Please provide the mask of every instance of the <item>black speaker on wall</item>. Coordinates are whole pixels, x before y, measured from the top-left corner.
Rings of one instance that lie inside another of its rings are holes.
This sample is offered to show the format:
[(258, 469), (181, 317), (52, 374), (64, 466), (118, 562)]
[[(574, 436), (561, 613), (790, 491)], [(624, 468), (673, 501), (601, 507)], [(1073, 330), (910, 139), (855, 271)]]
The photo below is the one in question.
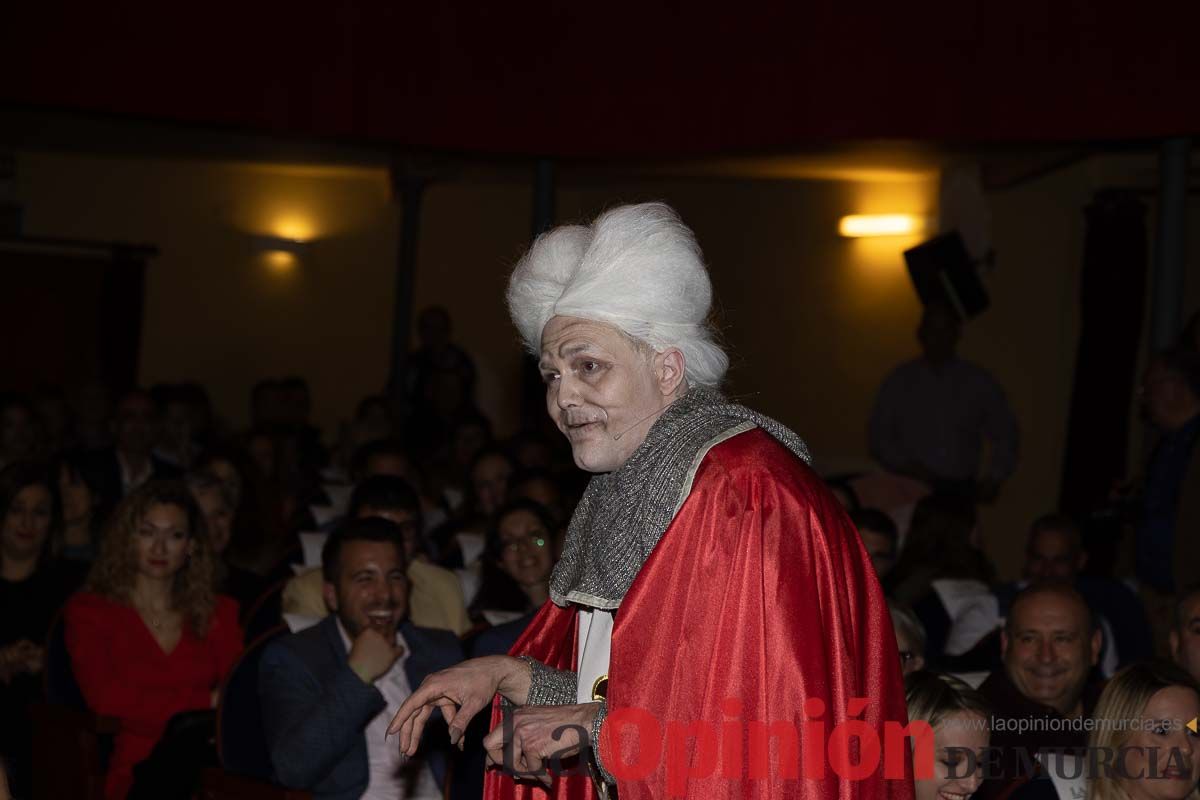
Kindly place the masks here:
[(937, 236), (903, 253), (912, 282), (923, 305), (944, 304), (954, 308), (963, 320), (977, 316), (989, 307), (990, 299), (962, 239), (956, 231)]

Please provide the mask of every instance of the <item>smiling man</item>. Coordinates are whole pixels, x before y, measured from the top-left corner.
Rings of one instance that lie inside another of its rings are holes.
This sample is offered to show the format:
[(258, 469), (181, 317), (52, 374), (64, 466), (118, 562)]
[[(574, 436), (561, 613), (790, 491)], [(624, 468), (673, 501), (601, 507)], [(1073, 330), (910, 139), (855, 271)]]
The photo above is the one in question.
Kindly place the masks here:
[(309, 790), (317, 800), (393, 800), (440, 797), (446, 766), (445, 739), (432, 743), (421, 761), (406, 761), (385, 738), (388, 722), (412, 690), (428, 673), (459, 661), (462, 650), (451, 632), (417, 627), (406, 621), (409, 591), (402, 531), (396, 524), (380, 517), (349, 520), (331, 534), (323, 549), (324, 595), (331, 614), (318, 625), (272, 642), (263, 653), (259, 674), (264, 730), (277, 781), (288, 787)]
[(979, 688), (996, 712), (992, 726), (992, 746), (1000, 755), (1000, 760), (975, 797), (984, 800), (1008, 795), (1013, 783), (1030, 777), (1020, 755), (1021, 751), (1032, 757), (1039, 752), (1078, 750), (1087, 744), (1088, 731), (1085, 726), (1071, 723), (1089, 715), (1098, 698), (1100, 686), (1088, 682), (1101, 650), (1101, 634), (1082, 596), (1067, 583), (1037, 583), (1019, 593), (1012, 604), (1002, 634), (1003, 669), (994, 671)]
[[(881, 738), (884, 720), (905, 720), (904, 697), (889, 616), (867, 554), (838, 502), (809, 467), (807, 447), (791, 430), (747, 408), (727, 402), (717, 391), (729, 363), (709, 322), (712, 289), (695, 237), (669, 207), (654, 203), (612, 209), (588, 226), (563, 226), (540, 237), (514, 270), (508, 293), (510, 311), (527, 348), (539, 358), (549, 414), (570, 443), (576, 465), (594, 475), (569, 525), (562, 556), (551, 577), (550, 599), (508, 655), (476, 659), (428, 678), (392, 722), (402, 748), (410, 751), (432, 707), (443, 708), (454, 736), (499, 693), (516, 711), (485, 740), (492, 760), (520, 776), (489, 772), (486, 798), (543, 796), (528, 781), (539, 778), (555, 797), (586, 797), (618, 791), (622, 800), (668, 797), (911, 797), (910, 781), (886, 781), (873, 763), (854, 781), (820, 758), (812, 774), (797, 778), (798, 758), (759, 763), (751, 722), (797, 733), (797, 745), (823, 752), (824, 744), (798, 735), (809, 718), (821, 717), (827, 733), (852, 714)], [(583, 762), (563, 760), (556, 778), (545, 769), (578, 752)]]

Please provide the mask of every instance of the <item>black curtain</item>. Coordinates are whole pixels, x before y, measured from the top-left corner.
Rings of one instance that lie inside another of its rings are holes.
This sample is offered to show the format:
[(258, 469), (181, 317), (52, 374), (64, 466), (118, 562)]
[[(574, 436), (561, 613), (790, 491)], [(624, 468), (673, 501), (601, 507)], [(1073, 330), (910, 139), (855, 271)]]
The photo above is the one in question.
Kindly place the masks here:
[(1135, 372), (1144, 314), (1148, 252), (1145, 206), (1132, 193), (1120, 190), (1100, 191), (1085, 209), (1086, 232), (1080, 289), (1081, 325), (1069, 419), (1060, 506), (1065, 511), (1092, 523), (1088, 538), (1096, 572), (1104, 572), (1110, 564), (1120, 529), (1120, 514), (1110, 506), (1109, 496), (1114, 481), (1126, 475), (1130, 412), (1138, 377)]
[(143, 310), (144, 259), (141, 253), (130, 251), (84, 255), (72, 251), (0, 249), (0, 272), (4, 287), (0, 297), (0, 338), (5, 344), (0, 355), (0, 390), (29, 392), (45, 384), (71, 390), (97, 379), (116, 390), (136, 384)]

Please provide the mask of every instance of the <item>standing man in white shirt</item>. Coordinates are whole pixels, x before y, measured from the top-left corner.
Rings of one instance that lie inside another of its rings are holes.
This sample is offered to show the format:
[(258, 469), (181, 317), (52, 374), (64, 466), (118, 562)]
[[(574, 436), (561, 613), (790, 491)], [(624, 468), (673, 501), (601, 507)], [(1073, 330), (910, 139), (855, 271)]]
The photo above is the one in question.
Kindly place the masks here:
[[(869, 426), (869, 445), (872, 456), (889, 471), (922, 480), (936, 490), (967, 494), (987, 503), (994, 499), (1003, 483), (1015, 470), (1018, 453), (1018, 425), (999, 383), (986, 369), (957, 357), (957, 346), (961, 336), (961, 321), (955, 311), (947, 305), (932, 303), (925, 309), (917, 332), (923, 355), (896, 367), (885, 379), (877, 395)], [(981, 470), (981, 459), (985, 440), (989, 450), (988, 466)]]

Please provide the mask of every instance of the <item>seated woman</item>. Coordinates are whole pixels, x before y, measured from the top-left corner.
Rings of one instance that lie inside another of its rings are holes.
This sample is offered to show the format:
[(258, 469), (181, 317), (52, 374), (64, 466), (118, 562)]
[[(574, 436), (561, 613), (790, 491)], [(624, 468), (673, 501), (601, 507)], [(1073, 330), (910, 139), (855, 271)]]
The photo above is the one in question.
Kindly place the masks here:
[(51, 622), (82, 578), (81, 568), (53, 557), (61, 532), (61, 514), (57, 483), (50, 469), (38, 463), (17, 462), (0, 471), (0, 721), (0, 757), (8, 760), (13, 771), (11, 777), (17, 797), (28, 795), (31, 725), (28, 713), (29, 702), (41, 698), (44, 645)]
[(97, 488), (83, 466), (81, 457), (76, 454), (65, 454), (58, 459), (53, 467), (53, 475), (57, 478), (62, 505), (62, 529), (60, 558), (88, 563), (93, 560), (98, 549), (100, 516), (97, 511), (100, 498)]
[[(926, 778), (920, 776), (929, 766), (915, 762), (915, 800), (943, 800), (948, 797), (968, 798), (980, 787), (985, 753), (990, 738), (989, 725), (991, 710), (986, 700), (966, 684), (950, 676), (921, 670), (907, 675), (905, 679), (907, 709), (910, 722), (920, 720), (928, 723), (934, 732), (932, 775)], [(914, 759), (922, 758), (922, 748), (916, 747)]]
[(214, 707), (218, 687), (240, 652), (242, 639), (236, 602), (215, 592), (215, 561), (201, 515), (185, 483), (156, 480), (136, 490), (122, 501), (111, 521), (84, 590), (71, 598), (66, 607), (66, 639), (76, 679), (92, 712), (117, 718), (120, 723), (106, 781), (105, 798), (124, 798), (132, 783), (134, 765), (148, 757), (171, 717), (180, 712)]
[(926, 634), (921, 622), (908, 607), (896, 601), (888, 600), (888, 607), (896, 637), (902, 673), (906, 676), (911, 673), (924, 669), (925, 661)]
[(1097, 704), (1089, 745), (1092, 753), (1105, 752), (1096, 748), (1107, 748), (1116, 755), (1110, 769), (1100, 768), (1089, 777), (1087, 798), (1091, 800), (1178, 800), (1197, 797), (1197, 785), (1200, 780), (1200, 742), (1187, 725), (1200, 715), (1200, 688), (1186, 672), (1168, 662), (1139, 662), (1118, 672), (1108, 683)]
[(535, 614), (549, 598), (549, 583), (554, 564), (552, 553), (553, 519), (544, 507), (530, 500), (520, 499), (501, 508), (487, 534), (485, 553), (482, 560), (482, 586), (470, 609), (472, 616), (478, 623), (493, 626), (477, 636), (470, 647), (471, 657), (506, 653)]

